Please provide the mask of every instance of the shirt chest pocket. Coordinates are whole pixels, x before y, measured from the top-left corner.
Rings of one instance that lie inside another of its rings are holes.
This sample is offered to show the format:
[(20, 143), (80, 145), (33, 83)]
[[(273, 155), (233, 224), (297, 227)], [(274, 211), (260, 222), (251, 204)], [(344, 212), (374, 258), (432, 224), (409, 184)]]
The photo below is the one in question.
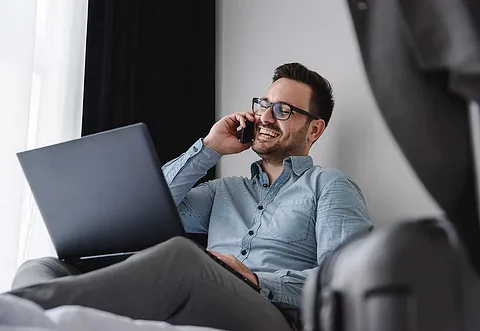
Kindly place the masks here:
[(279, 202), (275, 207), (271, 221), (268, 227), (268, 233), (270, 237), (288, 243), (306, 240), (309, 232), (313, 226), (314, 204), (312, 199), (304, 199), (300, 200), (287, 200)]

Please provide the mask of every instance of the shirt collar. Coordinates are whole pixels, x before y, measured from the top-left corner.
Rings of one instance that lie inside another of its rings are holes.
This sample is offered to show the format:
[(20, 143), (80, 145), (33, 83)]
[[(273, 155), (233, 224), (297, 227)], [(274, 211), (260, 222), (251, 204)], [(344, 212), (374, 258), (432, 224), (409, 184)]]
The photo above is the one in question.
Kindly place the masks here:
[[(313, 159), (309, 156), (291, 156), (284, 159), (283, 164), (284, 167), (287, 167), (292, 169), (294, 173), (298, 176), (302, 175), (304, 172), (313, 166)], [(261, 172), (263, 171), (261, 167), (261, 159), (251, 164), (251, 178), (253, 178)]]

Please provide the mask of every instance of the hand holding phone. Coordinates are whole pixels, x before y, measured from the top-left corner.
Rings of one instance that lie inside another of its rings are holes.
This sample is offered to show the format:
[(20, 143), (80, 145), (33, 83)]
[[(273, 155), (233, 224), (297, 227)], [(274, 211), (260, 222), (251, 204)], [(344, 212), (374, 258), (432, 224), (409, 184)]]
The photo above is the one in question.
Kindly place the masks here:
[[(255, 134), (255, 121), (256, 119), (253, 112), (238, 112), (223, 117), (214, 124), (207, 135), (203, 140), (204, 144), (218, 153), (222, 155), (236, 154), (244, 151), (251, 147), (251, 143)], [(244, 124), (248, 128), (242, 129)], [(245, 143), (240, 143), (242, 141)]]
[(246, 127), (241, 129), (239, 140), (242, 144), (244, 144), (251, 143), (254, 139), (254, 122), (252, 122), (248, 120), (246, 120), (245, 123), (246, 123)]

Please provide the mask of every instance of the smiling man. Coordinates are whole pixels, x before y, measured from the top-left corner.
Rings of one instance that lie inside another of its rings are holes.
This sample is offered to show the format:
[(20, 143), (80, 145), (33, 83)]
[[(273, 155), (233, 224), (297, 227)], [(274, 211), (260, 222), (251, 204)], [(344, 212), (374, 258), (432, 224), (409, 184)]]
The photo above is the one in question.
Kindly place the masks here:
[[(363, 195), (354, 181), (341, 171), (316, 165), (308, 154), (311, 147), (324, 131), (330, 119), (334, 104), (331, 87), (327, 80), (299, 63), (288, 63), (277, 68), (274, 73), (273, 82), (261, 98), (252, 98), (252, 111), (235, 113), (224, 117), (215, 123), (206, 137), (195, 142), (192, 147), (180, 156), (164, 165), (162, 169), (187, 232), (208, 234), (208, 250), (260, 288), (259, 293), (212, 259), (188, 239), (175, 238), (134, 255), (125, 261), (94, 272), (19, 289), (11, 293), (32, 300), (47, 308), (68, 304), (82, 305), (136, 318), (163, 320), (174, 324), (207, 326), (228, 330), (276, 330), (303, 329), (299, 312), (304, 281), (323, 263), (329, 253), (354, 235), (367, 234), (372, 229)], [(225, 177), (195, 185), (224, 155), (240, 153), (250, 148), (259, 155), (259, 160), (251, 165), (251, 177)], [(237, 127), (246, 127), (246, 121), (254, 122), (255, 140), (246, 144), (239, 143)]]
[[(205, 138), (198, 141), (187, 153), (165, 165), (164, 171), (188, 232), (208, 233), (208, 249), (260, 287), (262, 296), (281, 310), (294, 328), (300, 328), (299, 313), (302, 288), (307, 277), (322, 264), (327, 254), (353, 235), (370, 232), (372, 228), (363, 196), (359, 188), (352, 179), (339, 170), (313, 165), (313, 159), (308, 155), (311, 147), (324, 131), (330, 119), (334, 104), (331, 87), (328, 81), (315, 72), (298, 63), (288, 63), (275, 69), (273, 81), (262, 98), (252, 98), (252, 112), (239, 112), (224, 117), (215, 124)], [(251, 147), (261, 159), (251, 165), (251, 178), (238, 177), (222, 178), (191, 188), (223, 155), (239, 153)], [(253, 143), (241, 144), (237, 137), (237, 126), (246, 127), (246, 120), (255, 123), (255, 137)], [(250, 309), (262, 309), (251, 305)]]

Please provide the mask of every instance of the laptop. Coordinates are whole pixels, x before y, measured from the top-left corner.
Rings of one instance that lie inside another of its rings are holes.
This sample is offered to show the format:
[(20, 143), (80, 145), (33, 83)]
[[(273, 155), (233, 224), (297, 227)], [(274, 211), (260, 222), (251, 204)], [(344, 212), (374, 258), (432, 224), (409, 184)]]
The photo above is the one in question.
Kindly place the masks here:
[[(140, 251), (165, 241), (176, 236), (188, 237), (184, 228), (169, 188), (164, 177), (158, 157), (147, 127), (143, 122), (90, 135), (49, 146), (20, 152), (17, 156), (59, 258), (84, 272), (119, 262)], [(260, 291), (256, 285), (208, 251), (202, 250), (214, 260), (257, 291)]]

